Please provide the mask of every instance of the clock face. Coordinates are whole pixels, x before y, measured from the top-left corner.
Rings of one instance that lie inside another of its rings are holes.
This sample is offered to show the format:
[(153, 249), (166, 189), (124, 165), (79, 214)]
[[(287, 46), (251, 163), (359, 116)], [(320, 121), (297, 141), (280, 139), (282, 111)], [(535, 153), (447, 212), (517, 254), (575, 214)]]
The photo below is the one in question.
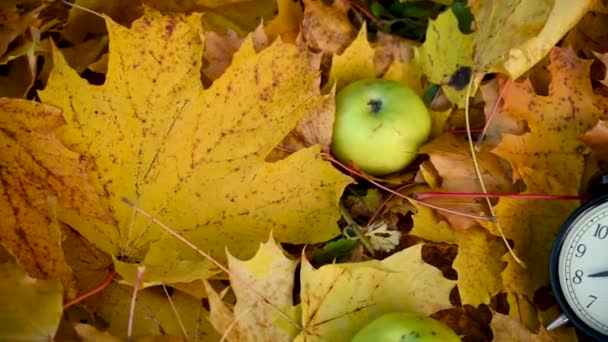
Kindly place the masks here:
[(593, 330), (590, 333), (608, 336), (608, 198), (602, 198), (605, 202), (588, 208), (580, 212), (564, 231), (563, 238), (557, 259), (557, 277), (563, 298), (569, 308), (563, 308), (565, 313), (569, 316), (575, 315), (577, 317), (568, 317), (580, 328), (589, 333), (589, 328)]

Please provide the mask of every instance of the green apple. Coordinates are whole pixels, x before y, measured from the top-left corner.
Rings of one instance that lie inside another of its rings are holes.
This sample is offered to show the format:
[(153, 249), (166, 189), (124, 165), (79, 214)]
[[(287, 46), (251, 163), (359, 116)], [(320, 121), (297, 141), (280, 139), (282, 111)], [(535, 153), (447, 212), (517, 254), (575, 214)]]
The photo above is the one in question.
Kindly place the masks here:
[(335, 157), (343, 163), (349, 164), (353, 162), (363, 171), (372, 175), (386, 175), (403, 169), (416, 158), (419, 146), (428, 139), (431, 128), (431, 117), (424, 103), (412, 89), (399, 82), (379, 79), (367, 79), (351, 83), (338, 92), (336, 96), (336, 111), (331, 150)]
[(353, 338), (351, 342), (374, 342), (378, 341), (389, 342), (399, 342), (403, 341), (422, 342), (460, 342), (461, 340), (457, 334), (446, 325), (439, 321), (429, 317), (411, 313), (394, 312), (383, 315), (362, 328)]

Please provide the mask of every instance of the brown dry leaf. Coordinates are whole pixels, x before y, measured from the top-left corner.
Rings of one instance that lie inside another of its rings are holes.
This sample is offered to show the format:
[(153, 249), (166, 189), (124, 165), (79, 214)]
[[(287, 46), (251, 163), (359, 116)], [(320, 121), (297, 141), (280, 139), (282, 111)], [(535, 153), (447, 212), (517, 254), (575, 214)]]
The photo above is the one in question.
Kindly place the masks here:
[(24, 100), (10, 99), (0, 99), (0, 189), (0, 222), (2, 226), (0, 233), (1, 241), (24, 266), (29, 273), (38, 278), (60, 278), (66, 290), (71, 287), (71, 271), (65, 262), (61, 244), (62, 239), (56, 211), (60, 205), (93, 217), (108, 219), (103, 206), (89, 182), (86, 172), (87, 162), (77, 154), (67, 149), (54, 135), (54, 131), (64, 124), (60, 111), (54, 107)]
[(347, 13), (348, 10), (341, 1), (334, 1), (334, 5), (330, 6), (319, 0), (304, 0), (304, 16), (302, 22), (302, 34), (307, 43), (313, 50), (325, 52), (330, 55), (337, 54), (341, 54), (357, 35), (355, 28), (350, 23)]
[[(607, 112), (608, 102), (606, 98), (594, 95), (589, 76), (590, 61), (579, 60), (571, 49), (554, 48), (551, 53), (551, 63), (549, 69), (553, 77), (548, 96), (537, 96), (529, 81), (511, 84), (505, 94), (503, 112), (518, 120), (526, 120), (530, 132), (522, 135), (505, 134), (494, 152), (511, 164), (515, 180), (522, 180), (526, 187), (526, 193), (556, 194), (571, 195), (578, 194), (581, 185), (584, 163), (584, 145), (578, 138), (596, 123)], [(531, 299), (538, 288), (549, 283), (547, 271), (550, 251), (557, 231), (567, 217), (578, 205), (575, 201), (553, 201), (512, 199), (502, 198), (494, 210), (507, 238), (514, 242), (514, 252), (528, 265), (525, 270), (510, 257), (506, 256), (509, 264), (503, 273), (504, 284), (508, 291), (522, 294)], [(486, 224), (494, 234), (499, 234), (493, 224)]]
[[(503, 134), (524, 134), (524, 127), (523, 123), (506, 114), (501, 112), (502, 106), (502, 101), (498, 105), (489, 125), (484, 140), (484, 146), (491, 148), (496, 146), (502, 138)], [(490, 120), (490, 116), (494, 110), (501, 88), (505, 86), (505, 82), (511, 82), (502, 80), (504, 81), (500, 82), (496, 79), (485, 83), (480, 86), (480, 91), (484, 101), (484, 113), (486, 118), (486, 122)]]
[(536, 334), (527, 329), (525, 325), (521, 323), (517, 317), (505, 315), (498, 313), (494, 313), (491, 324), (494, 335), (494, 341), (499, 342), (546, 342), (569, 341), (576, 341), (577, 339), (574, 329), (568, 329), (562, 328), (550, 333), (543, 327), (541, 327), (539, 333)]
[(604, 162), (608, 162), (608, 121), (599, 120), (597, 124), (592, 128), (583, 134), (580, 138), (582, 142), (589, 146), (598, 159)]
[(5, 75), (0, 76), (0, 97), (22, 98), (26, 98), (36, 79), (36, 66), (35, 57), (28, 55), (23, 55), (9, 62), (7, 67), (9, 68), (8, 75), (4, 76)]
[[(603, 63), (605, 67), (608, 67), (608, 53), (604, 53), (602, 54), (594, 52), (594, 55), (599, 59), (601, 63)], [(608, 69), (606, 69), (605, 73), (602, 79), (600, 79), (600, 82), (606, 86), (608, 86)]]
[(227, 30), (225, 34), (221, 34), (214, 32), (208, 32), (205, 36), (205, 45), (203, 55), (203, 67), (202, 72), (207, 81), (212, 82), (220, 76), (231, 63), (233, 54), (239, 49), (244, 40), (244, 38), (238, 36), (237, 33), (232, 30)]
[(91, 11), (88, 11), (74, 7), (70, 9), (68, 20), (61, 32), (62, 36), (70, 42), (77, 45), (85, 41), (88, 36), (100, 36), (107, 33), (103, 17), (92, 13), (104, 14), (110, 17), (115, 21), (124, 25), (129, 25), (137, 18), (142, 15), (141, 0), (76, 0), (73, 4)]
[(0, 58), (6, 53), (10, 43), (25, 32), (38, 15), (41, 8), (41, 0), (3, 0), (0, 4)]
[(594, 52), (604, 52), (608, 51), (608, 29), (606, 22), (608, 19), (608, 13), (603, 13), (590, 11), (572, 28), (564, 38), (560, 45), (564, 47), (571, 47), (577, 52), (588, 58), (592, 57)]
[[(434, 169), (440, 177), (439, 186), (432, 190), (438, 192), (482, 192), (470, 153), (469, 144), (464, 140), (446, 133), (424, 145), (420, 149), (420, 153), (428, 154)], [(487, 191), (493, 193), (510, 193), (514, 191), (511, 176), (499, 159), (493, 154), (487, 151), (481, 151), (476, 155)], [(487, 212), (484, 199), (440, 198), (428, 198), (423, 201), (445, 208), (477, 215)], [(438, 212), (443, 216), (457, 229), (467, 229), (477, 225), (476, 220), (459, 215), (443, 212)], [(429, 184), (437, 183), (432, 179), (426, 179)]]
[(79, 73), (84, 72), (90, 65), (99, 60), (108, 46), (108, 37), (104, 35), (91, 38), (76, 45), (71, 47), (61, 49), (61, 50), (70, 66)]
[(278, 160), (280, 155), (286, 155), (305, 148), (319, 144), (323, 152), (329, 152), (333, 133), (333, 129), (335, 109), (335, 88), (328, 94), (323, 96), (323, 102), (313, 111), (310, 114), (299, 120), (296, 126), (277, 148), (275, 155), (269, 158)]
[(383, 75), (388, 71), (389, 67), (396, 62), (401, 63), (407, 63), (413, 59), (415, 55), (415, 48), (418, 44), (418, 42), (391, 34), (389, 34), (379, 31), (377, 36), (374, 59), (374, 63), (376, 66), (377, 70), (376, 70), (379, 75)]

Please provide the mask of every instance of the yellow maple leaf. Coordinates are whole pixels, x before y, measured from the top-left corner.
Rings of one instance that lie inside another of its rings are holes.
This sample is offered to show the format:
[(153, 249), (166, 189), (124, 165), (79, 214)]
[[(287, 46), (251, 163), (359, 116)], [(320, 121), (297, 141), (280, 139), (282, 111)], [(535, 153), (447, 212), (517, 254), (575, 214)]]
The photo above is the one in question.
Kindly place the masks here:
[(300, 277), (301, 281), (302, 323), (305, 330), (297, 337), (295, 341), (328, 341), (349, 340), (363, 326), (384, 313), (400, 311), (429, 315), (440, 310), (451, 307), (449, 300), (449, 294), (456, 282), (444, 278), (439, 270), (425, 263), (421, 257), (422, 243), (401, 251), (381, 261), (376, 260), (367, 262), (325, 265), (316, 270), (307, 261), (303, 259)]
[(476, 31), (474, 37), (475, 50), (474, 59), (474, 68), (477, 73), (501, 72), (509, 75), (511, 79), (517, 79), (545, 56), (558, 41), (570, 30), (591, 7), (595, 1), (591, 0), (577, 1), (562, 0), (548, 1), (527, 0), (489, 1), (476, 0), (470, 2), (471, 10), (475, 18)]
[(458, 273), (458, 288), (462, 304), (469, 304), (475, 306), (482, 304), (488, 304), (493, 296), (499, 293), (502, 289), (502, 282), (501, 273), (505, 265), (499, 258), (507, 251), (501, 239), (492, 237), (484, 230), (479, 227), (472, 228), (465, 230), (458, 230), (451, 227), (444, 221), (437, 221), (432, 209), (413, 204), (417, 207), (417, 212), (413, 217), (413, 228), (411, 234), (431, 241), (453, 243), (458, 245), (458, 253), (453, 263), (453, 267)]
[[(96, 168), (90, 171), (100, 192), (106, 196), (116, 224), (108, 224), (78, 214), (71, 210), (61, 210), (60, 217), (103, 250), (124, 262), (150, 261), (150, 266), (156, 267), (155, 276), (146, 276), (146, 282), (160, 282), (167, 278), (176, 281), (181, 277), (192, 280), (188, 267), (176, 267), (175, 263), (201, 261), (200, 256), (124, 204), (122, 198), (129, 199), (217, 258), (224, 259), (224, 247), (237, 257), (253, 256), (257, 245), (272, 229), (278, 240), (295, 243), (312, 243), (326, 240), (337, 234), (337, 203), (344, 187), (351, 181), (319, 157), (319, 146), (303, 150), (275, 163), (265, 163), (264, 159), (302, 117), (323, 104), (324, 100), (314, 88), (319, 72), (310, 67), (306, 54), (279, 40), (257, 54), (249, 37), (234, 56), (231, 66), (207, 89), (202, 89), (199, 78), (202, 49), (200, 15), (164, 15), (150, 10), (129, 29), (107, 20), (110, 42), (109, 68), (105, 84), (101, 86), (90, 85), (67, 66), (61, 55), (54, 49), (55, 66), (46, 89), (40, 93), (42, 101), (63, 107), (67, 124), (58, 131), (59, 136), (70, 148), (94, 159)], [(196, 272), (209, 273), (209, 262), (203, 262)], [(132, 281), (133, 267), (128, 273), (122, 264), (122, 269)]]
[(443, 90), (450, 101), (460, 107), (464, 107), (466, 96), (466, 89), (472, 73), (473, 57), (473, 35), (465, 35), (458, 29), (458, 20), (452, 10), (447, 10), (439, 15), (436, 20), (430, 20), (425, 41), (417, 51), (417, 57), (424, 74), (428, 76), (429, 81), (441, 85)]
[[(241, 341), (254, 341), (261, 340), (284, 341), (298, 341), (337, 341), (348, 340), (363, 326), (384, 313), (399, 311), (428, 315), (451, 306), (448, 296), (456, 283), (443, 277), (441, 271), (423, 261), (421, 257), (422, 244), (403, 250), (381, 261), (375, 260), (366, 262), (325, 265), (316, 270), (303, 258), (300, 274), (300, 292), (301, 304), (294, 306), (292, 300), (294, 273), (298, 262), (286, 258), (283, 251), (272, 240), (262, 245), (256, 256), (247, 262), (230, 258), (231, 281), (236, 297), (236, 303), (232, 310), (211, 287), (207, 286), (211, 308), (211, 320), (216, 328), (230, 340)], [(253, 287), (264, 299), (251, 292)], [(275, 309), (263, 302), (273, 303)]]
[[(294, 280), (294, 274), (298, 261), (287, 258), (271, 237), (269, 241), (261, 245), (256, 255), (248, 261), (241, 261), (229, 255), (230, 282), (236, 297), (236, 303), (231, 310), (207, 282), (206, 287), (209, 294), (210, 312), (210, 320), (216, 329), (232, 341), (291, 341), (299, 332), (296, 325), (291, 325), (278, 310), (286, 314), (293, 323), (299, 324), (300, 312), (292, 303)], [(262, 295), (274, 308), (264, 303), (258, 295)]]
[[(536, 95), (530, 82), (511, 84), (505, 95), (504, 113), (527, 122), (529, 132), (522, 135), (505, 134), (494, 152), (511, 164), (516, 179), (520, 179), (526, 184), (526, 193), (565, 194), (577, 195), (580, 188), (584, 164), (584, 145), (578, 138), (605, 115), (608, 102), (605, 98), (594, 95), (589, 76), (590, 61), (579, 60), (571, 49), (554, 48), (551, 53), (551, 63), (549, 67), (552, 77), (548, 96)], [(550, 252), (555, 235), (566, 218), (579, 205), (574, 201), (551, 201), (512, 199), (502, 198), (495, 208), (497, 217), (502, 226), (506, 236), (514, 242), (514, 252), (529, 266), (525, 270), (507, 255), (509, 263), (503, 274), (503, 281), (508, 290), (533, 298), (535, 290), (549, 283), (547, 272)], [(496, 234), (493, 225), (487, 224)]]
[(29, 273), (38, 278), (60, 278), (67, 291), (71, 286), (71, 271), (65, 262), (61, 242), (61, 231), (57, 217), (58, 206), (63, 206), (87, 216), (109, 219), (86, 174), (87, 163), (80, 155), (69, 150), (53, 135), (53, 131), (64, 124), (59, 109), (51, 106), (24, 100), (1, 98), (0, 103), (0, 181), (0, 238), (2, 243), (24, 266)]
[(44, 280), (32, 278), (15, 262), (10, 261), (0, 264), (0, 302), (2, 306), (0, 310), (0, 339), (6, 341), (52, 340), (59, 325), (62, 313), (62, 290), (60, 282), (56, 279), (50, 280)]
[(375, 52), (367, 38), (367, 30), (364, 24), (354, 41), (339, 55), (333, 57), (329, 78), (326, 88), (332, 87), (335, 82), (337, 90), (357, 80), (369, 78), (375, 78), (377, 74), (374, 59)]
[[(136, 341), (144, 338), (173, 337), (179, 337), (176, 341), (190, 340), (209, 341), (219, 341), (219, 335), (207, 319), (208, 313), (200, 299), (195, 298), (174, 289), (167, 293), (160, 287), (151, 287), (144, 289), (140, 289), (137, 294), (134, 312), (132, 316), (132, 335)], [(86, 323), (98, 325), (103, 322), (105, 332), (114, 336), (120, 337), (123, 341), (127, 339), (128, 326), (131, 315), (130, 311), (133, 294), (133, 287), (111, 283), (92, 301), (85, 302), (90, 311), (83, 314), (82, 310), (75, 310), (66, 314), (70, 322)]]

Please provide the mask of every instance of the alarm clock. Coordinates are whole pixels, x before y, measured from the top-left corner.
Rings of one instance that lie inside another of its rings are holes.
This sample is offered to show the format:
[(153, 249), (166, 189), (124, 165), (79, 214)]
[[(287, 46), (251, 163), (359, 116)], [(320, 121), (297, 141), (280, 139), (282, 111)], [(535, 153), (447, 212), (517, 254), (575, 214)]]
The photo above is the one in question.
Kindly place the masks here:
[[(608, 341), (608, 193), (594, 198), (577, 209), (565, 222), (554, 243), (550, 257), (550, 276), (552, 289), (563, 314), (546, 328), (552, 330), (564, 324), (570, 322), (586, 335), (601, 341)], [(602, 180), (608, 180), (605, 175)]]

